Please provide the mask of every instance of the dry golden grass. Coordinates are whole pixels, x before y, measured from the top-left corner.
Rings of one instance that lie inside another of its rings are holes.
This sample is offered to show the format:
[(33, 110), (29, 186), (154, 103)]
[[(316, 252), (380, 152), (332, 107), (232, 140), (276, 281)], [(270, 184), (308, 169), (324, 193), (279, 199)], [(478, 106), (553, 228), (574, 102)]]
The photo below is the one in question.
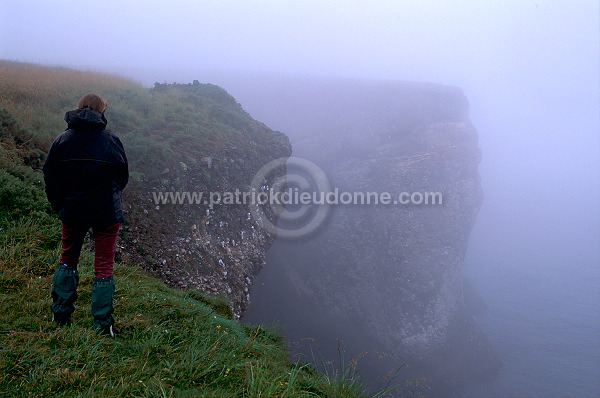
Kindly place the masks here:
[(59, 132), (63, 130), (65, 126), (63, 118), (65, 112), (74, 108), (81, 96), (89, 92), (94, 92), (108, 98), (114, 97), (114, 94), (130, 91), (137, 91), (144, 90), (140, 83), (115, 75), (90, 71), (82, 71), (59, 67), (48, 67), (19, 62), (0, 60), (0, 107), (4, 108), (22, 123), (23, 127), (37, 132), (43, 142), (50, 141)]

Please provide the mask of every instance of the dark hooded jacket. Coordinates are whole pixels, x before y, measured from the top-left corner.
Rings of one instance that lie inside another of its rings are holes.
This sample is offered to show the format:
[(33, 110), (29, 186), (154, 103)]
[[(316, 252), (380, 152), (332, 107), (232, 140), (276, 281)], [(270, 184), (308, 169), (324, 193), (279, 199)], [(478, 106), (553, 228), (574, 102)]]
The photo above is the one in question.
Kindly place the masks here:
[(123, 221), (121, 194), (128, 181), (128, 163), (123, 146), (119, 138), (110, 131), (105, 129), (107, 122), (103, 114), (88, 107), (67, 112), (65, 118), (69, 128), (55, 139), (49, 152), (43, 168), (46, 193), (52, 208), (59, 213), (61, 220), (66, 224), (85, 224), (93, 226), (108, 226)]

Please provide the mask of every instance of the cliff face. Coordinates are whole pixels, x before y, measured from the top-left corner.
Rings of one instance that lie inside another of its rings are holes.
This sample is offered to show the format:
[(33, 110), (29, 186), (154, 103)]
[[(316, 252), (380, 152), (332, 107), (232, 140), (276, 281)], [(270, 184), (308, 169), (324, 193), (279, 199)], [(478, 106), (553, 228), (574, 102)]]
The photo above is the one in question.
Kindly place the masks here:
[[(326, 169), (333, 185), (346, 192), (440, 192), (443, 198), (442, 205), (337, 205), (321, 234), (301, 244), (297, 254), (312, 252), (304, 270), (296, 269), (291, 273), (301, 273), (301, 278), (292, 278), (292, 284), (303, 300), (315, 300), (320, 303), (325, 318), (336, 319), (337, 324), (352, 325), (360, 330), (352, 339), (375, 342), (387, 352), (392, 352), (403, 361), (420, 364), (438, 374), (455, 372), (456, 368), (473, 375), (487, 372), (498, 364), (483, 366), (479, 359), (495, 358), (491, 348), (466, 311), (463, 295), (463, 276), (461, 271), (469, 234), (482, 199), (477, 167), (480, 158), (475, 128), (467, 121), (449, 121), (420, 126), (396, 140), (372, 146), (359, 158), (348, 157), (346, 153), (330, 154), (334, 160)], [(443, 379), (454, 380), (456, 375), (444, 374)], [(469, 360), (460, 360), (465, 354)]]
[[(251, 321), (277, 319), (286, 326), (291, 340), (312, 336), (331, 342), (340, 337), (357, 352), (376, 349), (394, 356), (401, 363), (412, 364), (414, 375), (429, 377), (436, 388), (459, 385), (493, 373), (501, 364), (483, 333), (476, 325), (465, 301), (462, 268), (470, 231), (482, 200), (482, 192), (477, 168), (481, 157), (477, 142), (478, 134), (468, 119), (468, 104), (460, 89), (444, 86), (372, 82), (348, 86), (323, 84), (317, 90), (327, 90), (328, 112), (319, 111), (319, 100), (314, 106), (295, 104), (320, 125), (303, 123), (304, 129), (285, 130), (292, 138), (295, 156), (309, 159), (321, 167), (334, 187), (347, 192), (389, 192), (395, 200), (401, 192), (440, 192), (443, 199), (442, 205), (393, 204), (385, 205), (335, 205), (327, 221), (318, 233), (301, 241), (275, 243), (269, 257), (269, 263), (260, 279), (264, 285), (256, 289), (247, 317)], [(314, 99), (324, 97), (304, 89), (303, 95)]]
[[(149, 177), (132, 182), (123, 194), (126, 213), (120, 244), (120, 256), (144, 264), (147, 269), (173, 287), (198, 289), (208, 294), (224, 294), (230, 302), (234, 317), (238, 318), (247, 305), (249, 288), (264, 263), (265, 254), (275, 237), (258, 227), (256, 220), (249, 216), (251, 204), (236, 200), (225, 200), (226, 193), (249, 192), (251, 183), (258, 170), (269, 161), (290, 155), (291, 149), (288, 137), (252, 119), (230, 95), (218, 87), (196, 83), (192, 85), (157, 85), (153, 93), (155, 101), (174, 101), (173, 107), (188, 104), (189, 108), (176, 119), (167, 112), (165, 120), (154, 121), (160, 128), (152, 139), (159, 143), (170, 139), (173, 157), (144, 152), (134, 153), (140, 166)], [(272, 177), (276, 178), (286, 173), (283, 166)], [(161, 164), (161, 169), (152, 168), (152, 164)], [(186, 117), (193, 120), (186, 126)], [(198, 137), (209, 136), (198, 142)]]

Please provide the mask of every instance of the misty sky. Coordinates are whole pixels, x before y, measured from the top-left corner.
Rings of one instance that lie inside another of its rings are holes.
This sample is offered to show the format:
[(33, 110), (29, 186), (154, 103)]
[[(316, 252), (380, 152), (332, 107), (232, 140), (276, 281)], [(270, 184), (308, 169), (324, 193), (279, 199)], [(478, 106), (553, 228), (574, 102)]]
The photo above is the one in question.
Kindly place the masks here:
[[(203, 81), (201, 70), (215, 69), (438, 82), (462, 87), (471, 102), (471, 117), (480, 134), (480, 144), (483, 151), (482, 176), (487, 202), (497, 200), (505, 210), (517, 207), (547, 224), (548, 197), (556, 198), (562, 205), (566, 197), (577, 198), (576, 208), (598, 206), (600, 155), (599, 132), (599, 1), (585, 0), (385, 1), (348, 0), (260, 1), (229, 0), (223, 1), (105, 1), (97, 2), (22, 0), (3, 0), (0, 4), (0, 58), (47, 64), (122, 72), (144, 81), (131, 68), (144, 68), (156, 80), (143, 82), (150, 85), (155, 81), (170, 82), (184, 77)], [(522, 195), (539, 197), (523, 208)]]
[[(484, 0), (480, 1), (420, 0), (318, 0), (288, 1), (280, 0), (100, 1), (96, 2), (23, 0), (1, 0), (0, 5), (0, 58), (47, 64), (121, 72), (144, 81), (130, 68), (144, 68), (155, 80), (142, 82), (149, 85), (156, 81), (172, 82), (182, 77), (203, 81), (201, 70), (215, 69), (438, 82), (462, 87), (471, 103), (471, 118), (479, 131), (483, 157), (481, 169), (487, 203), (495, 199), (507, 210), (516, 206), (547, 223), (546, 213), (553, 210), (547, 198), (555, 198), (562, 206), (567, 198), (576, 198), (575, 208), (598, 206), (600, 155), (599, 132), (599, 2), (595, 0)], [(522, 195), (538, 197), (527, 207), (523, 207)], [(590, 223), (587, 218), (576, 223)]]
[(231, 1), (214, 0), (164, 1), (100, 1), (96, 2), (62, 1), (3, 0), (0, 6), (1, 57), (5, 58), (61, 65), (65, 64), (100, 69), (129, 65), (162, 68), (220, 68), (414, 80), (438, 81), (457, 85), (475, 79), (534, 77), (522, 70), (524, 66), (546, 75), (535, 78), (537, 82), (568, 76), (576, 68), (586, 73), (597, 73), (598, 31), (598, 2), (593, 0), (549, 1), (540, 0), (428, 1), (377, 0)]

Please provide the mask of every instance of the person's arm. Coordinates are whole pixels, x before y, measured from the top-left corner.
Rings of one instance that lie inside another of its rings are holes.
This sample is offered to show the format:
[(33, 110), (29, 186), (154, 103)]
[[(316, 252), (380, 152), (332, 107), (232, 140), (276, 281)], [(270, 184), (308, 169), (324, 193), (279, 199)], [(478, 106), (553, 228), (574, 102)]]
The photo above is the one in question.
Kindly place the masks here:
[(115, 141), (117, 148), (119, 154), (122, 159), (122, 163), (119, 164), (115, 181), (119, 186), (122, 191), (128, 183), (129, 177), (128, 162), (123, 145), (119, 138), (115, 136)]
[(49, 152), (43, 167), (43, 173), (45, 184), (45, 191), (52, 208), (57, 212), (61, 211), (64, 199), (60, 190), (59, 177), (57, 154), (58, 150), (58, 146), (55, 140)]

